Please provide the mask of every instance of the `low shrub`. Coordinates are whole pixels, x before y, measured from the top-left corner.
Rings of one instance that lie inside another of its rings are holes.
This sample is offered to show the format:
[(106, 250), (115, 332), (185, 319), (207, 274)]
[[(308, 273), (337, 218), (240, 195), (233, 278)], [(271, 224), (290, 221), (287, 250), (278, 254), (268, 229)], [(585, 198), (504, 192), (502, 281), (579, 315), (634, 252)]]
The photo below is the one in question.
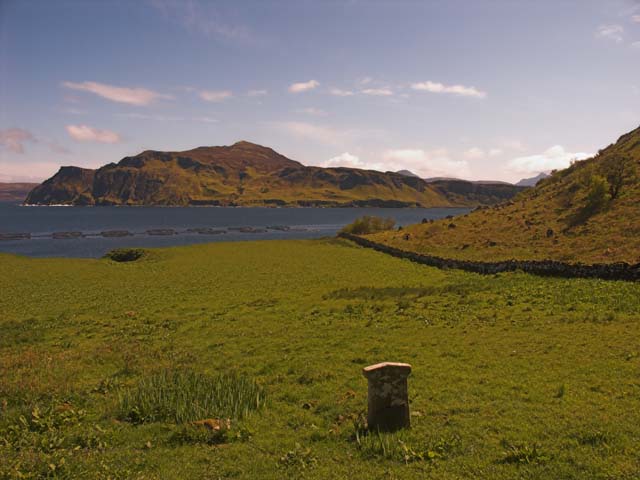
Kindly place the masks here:
[(384, 218), (373, 216), (366, 216), (366, 215), (357, 219), (352, 223), (344, 227), (341, 231), (341, 233), (346, 233), (356, 235), (365, 235), (393, 229), (395, 225), (395, 220), (391, 218)]
[(116, 249), (112, 250), (105, 254), (104, 258), (110, 259), (110, 260), (118, 262), (130, 262), (135, 261), (145, 256), (146, 252), (144, 249), (123, 248), (121, 249)]
[(317, 459), (310, 448), (301, 446), (299, 443), (296, 443), (295, 448), (287, 452), (278, 459), (278, 466), (286, 468), (302, 469), (302, 470), (314, 467), (318, 463)]
[(500, 463), (511, 464), (525, 464), (542, 463), (549, 460), (549, 456), (543, 452), (539, 444), (534, 444), (522, 443), (520, 444), (511, 444), (507, 442), (503, 442), (503, 446), (505, 449), (504, 456)]
[(264, 403), (264, 391), (254, 380), (244, 376), (233, 374), (223, 374), (211, 376), (187, 370), (166, 370), (141, 379), (135, 387), (121, 391), (119, 395), (119, 417), (132, 423), (143, 423), (159, 421), (172, 421), (176, 423), (184, 423), (207, 418), (230, 418), (239, 419), (244, 417), (251, 411), (260, 409)]

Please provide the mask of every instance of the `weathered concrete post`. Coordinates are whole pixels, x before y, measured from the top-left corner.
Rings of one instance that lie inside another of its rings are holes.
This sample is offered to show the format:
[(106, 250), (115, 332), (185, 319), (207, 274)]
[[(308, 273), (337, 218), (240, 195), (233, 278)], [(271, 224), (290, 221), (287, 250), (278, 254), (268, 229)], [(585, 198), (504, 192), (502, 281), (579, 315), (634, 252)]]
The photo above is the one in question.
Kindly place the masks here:
[(410, 427), (410, 419), (407, 378), (411, 371), (411, 365), (404, 363), (384, 362), (363, 368), (363, 375), (368, 379), (368, 428), (374, 430), (391, 431)]

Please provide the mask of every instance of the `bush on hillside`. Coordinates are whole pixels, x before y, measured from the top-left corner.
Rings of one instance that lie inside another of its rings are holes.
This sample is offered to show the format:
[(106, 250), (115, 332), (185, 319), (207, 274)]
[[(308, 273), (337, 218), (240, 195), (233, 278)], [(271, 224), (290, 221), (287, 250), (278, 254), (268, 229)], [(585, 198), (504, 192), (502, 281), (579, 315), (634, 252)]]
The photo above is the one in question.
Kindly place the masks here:
[(596, 213), (602, 209), (606, 205), (608, 198), (609, 184), (604, 177), (597, 175), (592, 175), (588, 192), (586, 198), (586, 202), (583, 210), (585, 214), (591, 215)]
[(570, 225), (574, 226), (586, 222), (589, 218), (603, 210), (608, 203), (610, 198), (609, 193), (610, 186), (606, 178), (595, 174), (588, 177), (587, 192), (584, 198), (584, 202), (582, 207), (576, 211), (575, 215), (570, 219)]
[(623, 186), (628, 179), (636, 176), (635, 166), (629, 155), (624, 155), (614, 154), (603, 162), (604, 174), (609, 185), (609, 193), (611, 200), (615, 200), (618, 196)]
[(352, 223), (344, 227), (341, 231), (341, 233), (347, 233), (357, 235), (363, 235), (370, 234), (393, 229), (395, 225), (395, 220), (391, 218), (384, 218), (373, 216), (364, 216), (357, 219)]
[(104, 255), (104, 257), (116, 262), (130, 262), (135, 261), (141, 258), (146, 254), (145, 250), (141, 249), (129, 248), (122, 248), (120, 249), (115, 249), (108, 252)]

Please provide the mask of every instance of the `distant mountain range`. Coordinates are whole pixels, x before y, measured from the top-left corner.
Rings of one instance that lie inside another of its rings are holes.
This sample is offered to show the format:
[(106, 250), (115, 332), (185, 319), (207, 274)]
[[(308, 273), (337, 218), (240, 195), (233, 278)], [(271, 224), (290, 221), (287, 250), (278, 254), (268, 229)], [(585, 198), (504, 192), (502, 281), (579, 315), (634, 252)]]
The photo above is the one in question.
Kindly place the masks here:
[(31, 190), (32, 190), (39, 184), (35, 183), (0, 183), (0, 201), (23, 202)]
[[(508, 182), (496, 180), (466, 180), (454, 177), (430, 177), (422, 179), (429, 183), (441, 181), (459, 181), (468, 182), (476, 184), (493, 185), (501, 184), (504, 185), (513, 185), (521, 187), (527, 187), (534, 186), (537, 181), (548, 176), (549, 175), (543, 172), (532, 178), (522, 179), (514, 184)], [(408, 170), (400, 170), (395, 173), (407, 176), (410, 176), (420, 178), (418, 175)]]
[(468, 260), (549, 259), (567, 262), (603, 263), (626, 262), (633, 264), (640, 264), (640, 127), (618, 138), (617, 142), (601, 150), (592, 158), (577, 162), (538, 181), (535, 187), (525, 189), (516, 199), (491, 207), (478, 209), (470, 214), (453, 219), (403, 227), (403, 231), (391, 231), (370, 236), (375, 240), (405, 250), (448, 258), (456, 258)]
[(537, 175), (533, 177), (522, 179), (515, 184), (515, 185), (525, 187), (532, 187), (536, 185), (540, 181), (550, 176), (550, 174), (548, 173), (542, 172)]
[(25, 200), (26, 204), (47, 205), (59, 204), (74, 205), (157, 205), (178, 206), (201, 205), (232, 206), (341, 206), (402, 207), (419, 206), (426, 207), (471, 206), (494, 203), (514, 196), (521, 188), (506, 184), (480, 184), (457, 180), (425, 181), (413, 175), (348, 168), (326, 168), (305, 166), (280, 154), (270, 148), (244, 141), (229, 146), (203, 147), (181, 152), (148, 151), (104, 166), (96, 170), (73, 167), (62, 167), (57, 174), (33, 189)]

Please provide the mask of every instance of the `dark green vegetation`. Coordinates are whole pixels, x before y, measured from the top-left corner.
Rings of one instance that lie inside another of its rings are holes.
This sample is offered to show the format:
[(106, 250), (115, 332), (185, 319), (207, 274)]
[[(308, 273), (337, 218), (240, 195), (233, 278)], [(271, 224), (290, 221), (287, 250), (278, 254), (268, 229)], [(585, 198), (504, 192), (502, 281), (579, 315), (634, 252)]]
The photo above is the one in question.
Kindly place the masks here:
[(135, 248), (122, 248), (120, 249), (115, 249), (108, 252), (104, 257), (108, 259), (112, 260), (116, 262), (132, 262), (138, 260), (149, 253), (143, 249)]
[(358, 218), (353, 222), (345, 226), (341, 231), (341, 233), (346, 233), (356, 235), (362, 235), (375, 233), (390, 230), (395, 226), (395, 221), (391, 218), (384, 218), (373, 216), (369, 216), (365, 215), (365, 216)]
[(38, 185), (34, 183), (0, 183), (0, 201), (12, 201), (21, 202), (25, 200), (30, 191)]
[(483, 208), (457, 219), (447, 219), (409, 227), (400, 232), (388, 232), (375, 235), (371, 239), (400, 249), (448, 258), (458, 258), (470, 260), (547, 259), (571, 262), (600, 263), (626, 262), (633, 264), (640, 262), (640, 128), (621, 137), (615, 144), (602, 150), (593, 158), (575, 163), (569, 168), (556, 172), (541, 181), (533, 188), (525, 190), (512, 200), (489, 208)]
[[(640, 347), (640, 285), (634, 283), (541, 278), (517, 273), (486, 276), (428, 268), (338, 240), (222, 243), (153, 251), (135, 262), (118, 263), (111, 260), (31, 259), (0, 255), (0, 478), (18, 478), (18, 473), (65, 478), (328, 478), (637, 479), (640, 468)], [(367, 434), (362, 420), (366, 407), (366, 384), (361, 367), (384, 360), (411, 362), (410, 389), (412, 430), (387, 435)], [(206, 396), (224, 382), (234, 400)], [(189, 422), (201, 415), (210, 425)], [(186, 398), (204, 407), (201, 414)], [(152, 415), (129, 416), (135, 410)]]
[(112, 163), (95, 170), (63, 166), (57, 174), (33, 190), (25, 202), (29, 204), (113, 205), (201, 205), (288, 206), (423, 207), (463, 206), (489, 204), (514, 195), (519, 191), (519, 187), (500, 185), (473, 186), (470, 182), (459, 182), (449, 191), (447, 185), (431, 185), (421, 179), (396, 173), (348, 168), (332, 168), (308, 167), (289, 159), (269, 148), (247, 142), (239, 142), (231, 146), (219, 147), (202, 147), (182, 152), (146, 151), (136, 156), (123, 158), (118, 164)]

